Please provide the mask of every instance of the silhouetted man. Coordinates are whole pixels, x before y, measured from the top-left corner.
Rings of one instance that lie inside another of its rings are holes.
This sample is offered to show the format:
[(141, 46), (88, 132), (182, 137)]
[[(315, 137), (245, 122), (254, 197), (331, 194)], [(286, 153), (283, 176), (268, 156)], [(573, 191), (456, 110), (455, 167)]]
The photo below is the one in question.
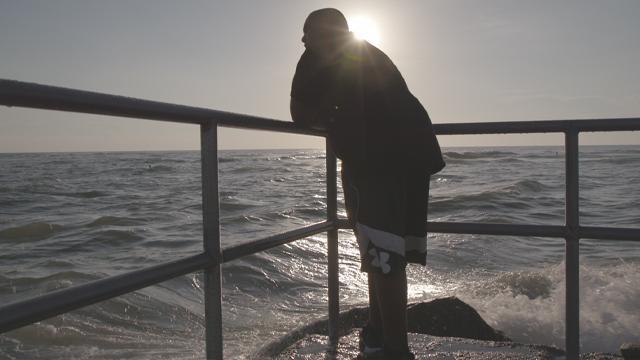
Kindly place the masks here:
[(302, 126), (327, 130), (333, 150), (342, 161), (342, 180), (347, 212), (358, 242), (361, 256), (361, 270), (368, 273), (370, 318), (360, 335), (360, 358), (413, 359), (407, 340), (407, 322), (406, 318), (407, 290), (406, 266), (408, 262), (426, 265), (426, 225), (429, 177), (444, 167), (442, 156), (427, 113), (418, 100), (410, 93), (403, 78), (391, 60), (380, 50), (365, 41), (356, 40), (350, 32), (344, 15), (335, 9), (321, 9), (311, 13), (304, 24), (302, 41), (306, 49), (299, 61), (293, 81), (291, 95), (291, 112), (293, 120)]

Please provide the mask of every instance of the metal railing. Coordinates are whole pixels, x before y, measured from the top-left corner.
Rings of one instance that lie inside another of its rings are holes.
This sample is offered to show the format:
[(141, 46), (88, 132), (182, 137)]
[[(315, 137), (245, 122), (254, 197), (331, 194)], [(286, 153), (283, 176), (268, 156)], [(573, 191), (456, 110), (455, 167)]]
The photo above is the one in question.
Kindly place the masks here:
[[(327, 220), (322, 222), (248, 243), (222, 249), (220, 243), (217, 130), (219, 126), (272, 131), (320, 136), (327, 136), (323, 132), (303, 129), (292, 123), (201, 108), (184, 106), (50, 86), (0, 79), (0, 105), (56, 110), (195, 124), (200, 125), (201, 143), (202, 198), (203, 222), (203, 252), (196, 255), (49, 293), (30, 299), (13, 303), (0, 308), (0, 333), (8, 331), (189, 273), (204, 269), (205, 325), (206, 355), (208, 359), (223, 359), (222, 333), (221, 264), (238, 258), (323, 232), (327, 232), (328, 268), (329, 338), (334, 345), (338, 338), (338, 229), (349, 228), (347, 220), (337, 218), (336, 159), (327, 142), (326, 151)], [(579, 359), (579, 238), (640, 241), (640, 229), (630, 228), (588, 227), (579, 225), (578, 182), (578, 136), (580, 132), (607, 131), (640, 131), (640, 118), (615, 119), (435, 124), (434, 131), (440, 135), (498, 134), (517, 133), (565, 133), (566, 191), (565, 222), (564, 226), (441, 222), (427, 222), (428, 232), (443, 233), (558, 237), (566, 239), (566, 325), (565, 329), (567, 359)]]

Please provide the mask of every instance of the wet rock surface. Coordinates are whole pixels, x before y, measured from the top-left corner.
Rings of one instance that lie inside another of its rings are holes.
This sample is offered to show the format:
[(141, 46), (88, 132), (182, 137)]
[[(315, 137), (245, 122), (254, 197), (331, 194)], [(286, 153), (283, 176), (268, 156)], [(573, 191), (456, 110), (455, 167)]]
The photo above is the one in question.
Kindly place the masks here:
[[(549, 346), (521, 344), (507, 341), (488, 341), (447, 337), (438, 337), (430, 335), (410, 333), (409, 338), (410, 346), (417, 359), (449, 360), (475, 359), (479, 360), (500, 359), (526, 360), (543, 359), (555, 360), (564, 359), (564, 351)], [(288, 359), (322, 360), (336, 359), (334, 360), (355, 359), (358, 354), (358, 330), (355, 329), (340, 339), (338, 346), (334, 349), (328, 346), (328, 338), (323, 335), (312, 334), (307, 336), (275, 356), (269, 358), (281, 360)], [(620, 356), (609, 354), (589, 353), (591, 354), (582, 354), (580, 358), (584, 360), (622, 360)]]
[[(411, 333), (409, 337), (411, 348), (417, 359), (554, 359), (565, 354), (558, 349), (516, 344), (509, 342), (498, 342), (446, 337), (437, 337), (429, 335)], [(328, 340), (326, 336), (320, 335), (309, 335), (281, 353), (274, 359), (354, 359), (358, 354), (358, 331), (354, 329), (351, 333), (341, 338), (336, 350), (334, 351), (326, 345)]]
[(620, 351), (625, 360), (640, 360), (640, 344), (634, 343), (625, 343), (620, 346)]
[[(454, 297), (449, 297), (428, 302), (412, 304), (407, 307), (409, 323), (409, 337), (410, 347), (418, 359), (564, 359), (564, 351), (553, 347), (538, 345), (531, 345), (512, 342), (499, 331), (490, 327), (471, 306)], [(368, 308), (355, 308), (340, 314), (339, 323), (340, 340), (336, 347), (330, 347), (328, 339), (328, 320), (320, 320), (295, 330), (278, 340), (268, 344), (255, 354), (254, 359), (355, 359), (358, 354), (358, 330), (366, 323), (368, 316)], [(622, 357), (614, 354), (590, 353), (581, 355), (582, 360), (622, 360)]]

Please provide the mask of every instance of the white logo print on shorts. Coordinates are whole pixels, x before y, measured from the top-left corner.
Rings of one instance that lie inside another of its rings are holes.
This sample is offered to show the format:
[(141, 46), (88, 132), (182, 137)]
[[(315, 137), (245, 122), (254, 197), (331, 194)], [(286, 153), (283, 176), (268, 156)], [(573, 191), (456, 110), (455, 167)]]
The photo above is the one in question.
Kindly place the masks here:
[(381, 268), (383, 273), (386, 274), (390, 273), (391, 267), (388, 263), (390, 257), (390, 253), (382, 251), (378, 251), (374, 248), (369, 249), (369, 253), (372, 257), (371, 265), (375, 267)]

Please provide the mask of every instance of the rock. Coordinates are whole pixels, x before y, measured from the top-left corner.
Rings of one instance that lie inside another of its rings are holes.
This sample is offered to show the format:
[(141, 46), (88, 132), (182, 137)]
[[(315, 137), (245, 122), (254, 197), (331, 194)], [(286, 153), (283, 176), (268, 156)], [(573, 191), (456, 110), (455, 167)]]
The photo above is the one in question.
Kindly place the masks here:
[(494, 329), (485, 322), (477, 312), (477, 311), (467, 304), (455, 297), (448, 297), (427, 302), (412, 304), (408, 306), (408, 324), (409, 332), (439, 336), (453, 337), (492, 341), (511, 341), (503, 333)]
[[(407, 307), (409, 323), (409, 344), (417, 359), (472, 359), (476, 360), (503, 359), (530, 360), (563, 358), (565, 354), (563, 350), (548, 346), (514, 343), (498, 331), (490, 327), (471, 306), (454, 297), (449, 297), (428, 302), (411, 304)], [(257, 359), (304, 359), (308, 360), (319, 359), (354, 359), (358, 353), (358, 329), (364, 325), (368, 317), (368, 307), (354, 308), (340, 314), (339, 325), (340, 339), (336, 347), (330, 347), (327, 335), (328, 329), (328, 319), (319, 320), (292, 331), (278, 340), (267, 344), (251, 357)], [(619, 355), (604, 353), (584, 353), (580, 355), (580, 360), (623, 360)], [(638, 359), (639, 345), (624, 344), (621, 350), (626, 359)]]
[(616, 354), (602, 353), (590, 352), (592, 353), (581, 353), (580, 356), (580, 360), (622, 360), (624, 359), (620, 356)]
[(640, 360), (640, 344), (626, 343), (622, 344), (620, 348), (620, 352), (624, 359), (627, 360)]
[[(436, 337), (430, 335), (409, 333), (410, 346), (417, 359), (441, 360), (458, 359), (489, 360), (522, 360), (557, 359), (564, 356), (564, 351), (551, 347), (536, 345), (529, 345), (507, 342), (486, 341), (446, 337)], [(354, 359), (358, 354), (358, 330), (354, 329), (341, 338), (336, 348), (327, 347), (328, 340), (326, 336), (314, 334), (308, 335), (276, 355), (269, 357), (261, 357), (281, 360), (290, 359), (321, 360), (331, 359), (335, 360)]]
[[(455, 297), (449, 297), (428, 302), (410, 304), (407, 309), (409, 332), (413, 333), (491, 341), (511, 341), (500, 332), (490, 327), (473, 308)], [(326, 335), (328, 331), (328, 319), (323, 319), (294, 330), (277, 340), (263, 346), (257, 353), (258, 358), (265, 358), (274, 356), (306, 336), (310, 334)], [(361, 328), (368, 321), (368, 307), (357, 307), (341, 313), (339, 320), (339, 334), (344, 335), (350, 333), (355, 328)]]

